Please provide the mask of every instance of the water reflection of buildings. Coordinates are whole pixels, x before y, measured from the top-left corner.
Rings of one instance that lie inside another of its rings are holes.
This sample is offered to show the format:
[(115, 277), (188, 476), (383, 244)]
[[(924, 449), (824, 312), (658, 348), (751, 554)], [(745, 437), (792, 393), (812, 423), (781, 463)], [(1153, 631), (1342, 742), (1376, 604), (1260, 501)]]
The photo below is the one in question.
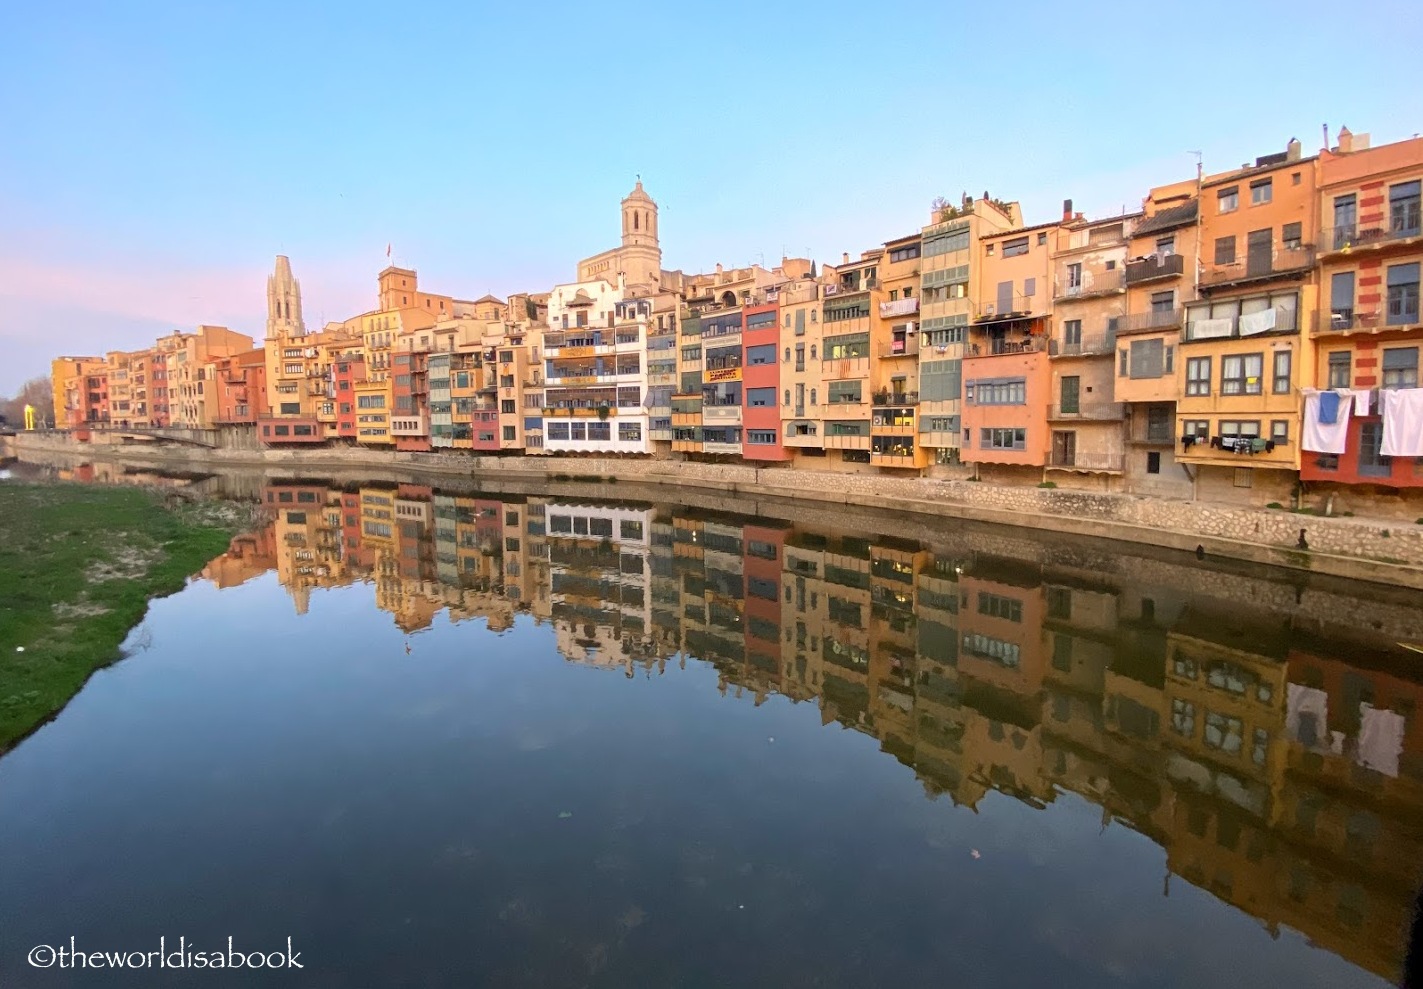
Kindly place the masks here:
[(1351, 629), (1348, 600), (1330, 624), (1306, 616), (1299, 589), (1212, 575), (1156, 562), (1151, 579), (1107, 578), (1093, 561), (1016, 559), (1004, 540), (865, 538), (804, 525), (648, 505), (608, 505), (532, 497), (503, 500), (396, 484), (340, 488), (294, 482), (270, 485), (261, 496), (275, 520), (267, 535), (242, 539), (207, 571), (219, 583), (241, 582), (257, 567), (273, 567), (302, 612), (313, 588), (372, 582), (376, 601), (408, 633), (427, 627), (442, 610), (454, 621), (483, 617), (492, 631), (508, 629), (519, 612), (551, 626), (559, 650), (568, 660), (635, 673), (692, 657), (715, 665), (721, 690), (760, 702), (773, 693), (818, 704), (822, 718), (877, 737), (883, 750), (915, 773), (928, 794), (975, 808), (991, 790), (1040, 807), (1071, 791), (1102, 807), (1103, 821), (1136, 829), (1165, 849), (1167, 896), (1175, 876), (1249, 913), (1273, 932), (1285, 925), (1385, 978), (1398, 967), (1423, 849), (1422, 663), (1393, 643), (1403, 632)]

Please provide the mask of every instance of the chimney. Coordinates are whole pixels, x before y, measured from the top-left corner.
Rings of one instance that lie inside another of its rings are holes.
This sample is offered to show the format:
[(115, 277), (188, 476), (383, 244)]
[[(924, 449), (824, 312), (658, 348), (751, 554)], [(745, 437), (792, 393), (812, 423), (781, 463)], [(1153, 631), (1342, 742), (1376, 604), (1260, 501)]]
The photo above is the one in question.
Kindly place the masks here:
[(1291, 138), (1287, 145), (1286, 154), (1288, 161), (1299, 161), (1302, 149), (1301, 142), (1295, 138)]
[(850, 263), (848, 252), (842, 252), (842, 265), (846, 265)]
[(1065, 199), (1063, 203), (1062, 222), (1070, 222), (1073, 218), (1073, 203), (1071, 199)]
[(723, 266), (721, 263), (717, 263), (715, 267), (715, 273), (719, 274), (723, 272)]
[(1347, 154), (1353, 152), (1353, 136), (1351, 131), (1344, 125), (1340, 130), (1338, 136), (1338, 151), (1342, 154)]

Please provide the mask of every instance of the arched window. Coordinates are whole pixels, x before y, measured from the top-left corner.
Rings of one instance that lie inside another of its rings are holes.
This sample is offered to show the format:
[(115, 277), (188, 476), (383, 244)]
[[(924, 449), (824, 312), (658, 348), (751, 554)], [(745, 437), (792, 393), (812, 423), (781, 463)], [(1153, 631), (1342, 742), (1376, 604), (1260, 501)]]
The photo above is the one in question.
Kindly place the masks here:
[(788, 407), (791, 401), (791, 393), (789, 389), (784, 390), (784, 405)]
[(790, 347), (786, 347), (784, 353), (784, 362), (789, 362), (791, 355)]
[(791, 325), (791, 315), (788, 311), (785, 315), (784, 327), (789, 328)]
[(813, 387), (810, 390), (810, 404), (813, 406), (817, 405), (817, 389)]
[(810, 345), (810, 356), (811, 360), (817, 359), (817, 349), (815, 344)]
[(639, 215), (635, 210), (633, 214), (634, 223), (633, 225), (635, 230), (639, 229)]
[(810, 312), (810, 322), (813, 323), (817, 322), (817, 311), (813, 309)]

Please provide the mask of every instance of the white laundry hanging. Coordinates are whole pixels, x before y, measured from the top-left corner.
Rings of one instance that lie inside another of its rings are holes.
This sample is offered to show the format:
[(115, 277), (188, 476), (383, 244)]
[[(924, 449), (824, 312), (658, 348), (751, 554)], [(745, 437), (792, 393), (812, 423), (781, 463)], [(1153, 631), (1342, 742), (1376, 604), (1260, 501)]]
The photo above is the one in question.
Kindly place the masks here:
[(1423, 456), (1423, 388), (1407, 389), (1385, 389), (1381, 392), (1382, 436), (1380, 453), (1385, 456), (1416, 457)]
[(1339, 455), (1345, 453), (1352, 402), (1340, 401), (1334, 424), (1321, 423), (1319, 418), (1320, 392), (1310, 390), (1305, 393), (1303, 424), (1301, 436), (1301, 450)]

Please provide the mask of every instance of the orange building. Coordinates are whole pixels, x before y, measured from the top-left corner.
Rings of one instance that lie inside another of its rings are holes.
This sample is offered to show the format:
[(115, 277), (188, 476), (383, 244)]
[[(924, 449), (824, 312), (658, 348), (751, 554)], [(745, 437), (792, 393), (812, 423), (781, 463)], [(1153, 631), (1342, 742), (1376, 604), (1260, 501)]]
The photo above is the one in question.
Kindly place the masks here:
[(1177, 458), (1196, 471), (1196, 494), (1223, 501), (1254, 503), (1289, 499), (1299, 461), (1300, 381), (1311, 365), (1311, 337), (1301, 331), (1313, 318), (1317, 287), (1313, 238), (1318, 223), (1317, 158), (1301, 158), (1299, 142), (1293, 141), (1285, 152), (1259, 157), (1253, 165), (1204, 179), (1200, 195), (1202, 259), (1198, 301), (1188, 304), (1175, 373), (1185, 376), (1177, 411), (1178, 436), (1185, 438)]
[(1051, 254), (1061, 224), (1056, 222), (985, 234), (977, 244), (973, 320), (968, 324), (962, 371), (964, 394), (962, 459), (977, 465), (981, 476), (1007, 481), (1040, 479), (1051, 454), (1047, 415), (1051, 401), (1051, 373), (1046, 346), (1051, 320)]

